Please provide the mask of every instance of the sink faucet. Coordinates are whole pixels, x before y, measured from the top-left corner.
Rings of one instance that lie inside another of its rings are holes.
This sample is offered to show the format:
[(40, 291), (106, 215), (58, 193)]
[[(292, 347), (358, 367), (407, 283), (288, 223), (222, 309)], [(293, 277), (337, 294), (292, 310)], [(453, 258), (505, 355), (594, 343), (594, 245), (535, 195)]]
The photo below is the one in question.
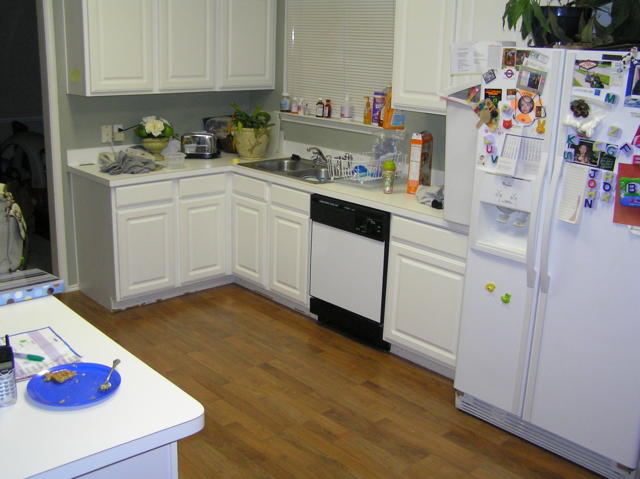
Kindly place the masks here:
[(328, 167), (328, 159), (318, 147), (308, 147), (306, 152), (311, 152), (312, 154), (311, 160), (313, 161), (314, 165)]

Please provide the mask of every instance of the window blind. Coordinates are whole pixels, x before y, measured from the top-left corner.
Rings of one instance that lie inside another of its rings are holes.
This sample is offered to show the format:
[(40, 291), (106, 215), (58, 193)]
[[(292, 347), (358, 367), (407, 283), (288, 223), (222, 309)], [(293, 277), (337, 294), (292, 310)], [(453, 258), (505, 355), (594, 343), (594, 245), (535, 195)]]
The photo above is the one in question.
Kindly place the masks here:
[(374, 91), (382, 91), (392, 77), (395, 0), (288, 0), (286, 15), (287, 42), (286, 49), (286, 80), (285, 89), (291, 97), (302, 97), (314, 109), (318, 98), (330, 99), (333, 106), (332, 117), (340, 118), (340, 107), (347, 92), (354, 110), (353, 121), (362, 121), (365, 100), (364, 96), (373, 96)]

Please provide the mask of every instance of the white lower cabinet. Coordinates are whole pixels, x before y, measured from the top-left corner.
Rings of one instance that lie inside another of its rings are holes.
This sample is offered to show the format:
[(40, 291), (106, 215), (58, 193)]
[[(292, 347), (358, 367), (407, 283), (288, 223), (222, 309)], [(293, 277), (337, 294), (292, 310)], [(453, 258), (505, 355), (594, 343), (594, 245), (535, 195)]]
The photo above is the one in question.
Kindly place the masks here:
[(186, 179), (179, 181), (179, 201), (178, 205), (180, 256), (180, 262), (179, 279), (181, 284), (194, 282), (225, 274), (227, 270), (227, 242), (226, 231), (227, 221), (226, 180), (225, 175), (213, 175)]
[(388, 267), (384, 330), (384, 339), (389, 342), (446, 368), (451, 371), (455, 367), (457, 339), (460, 317), (464, 276), (467, 237), (464, 235), (414, 221), (394, 216), (392, 220)]
[(172, 202), (164, 205), (135, 207), (116, 211), (117, 244), (119, 273), (119, 297), (124, 298), (175, 286), (175, 274), (174, 261), (176, 249), (175, 244), (175, 208)]
[(234, 274), (263, 286), (267, 287), (266, 264), (266, 244), (267, 234), (266, 227), (267, 205), (266, 201), (243, 197), (234, 193), (232, 201), (232, 216), (233, 252), (232, 269)]
[(269, 222), (270, 256), (269, 268), (270, 274), (269, 289), (301, 304), (308, 305), (309, 297), (309, 249), (310, 235), (309, 198), (308, 194), (274, 185), (272, 189), (271, 202), (269, 210)]
[(111, 188), (76, 175), (71, 178), (77, 243), (79, 285), (81, 291), (109, 309), (120, 309), (154, 299), (166, 297), (195, 289), (229, 273), (228, 260), (226, 174), (215, 174), (145, 183)]
[(232, 203), (232, 268), (233, 274), (298, 303), (308, 306), (309, 248), (310, 229), (309, 224), (309, 195), (294, 189), (268, 183), (239, 175), (234, 175)]

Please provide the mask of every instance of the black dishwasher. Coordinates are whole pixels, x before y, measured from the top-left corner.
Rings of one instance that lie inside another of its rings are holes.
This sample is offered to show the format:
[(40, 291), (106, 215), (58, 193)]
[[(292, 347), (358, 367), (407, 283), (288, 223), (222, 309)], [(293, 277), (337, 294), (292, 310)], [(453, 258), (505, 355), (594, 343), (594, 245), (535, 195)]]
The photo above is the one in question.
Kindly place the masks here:
[(310, 206), (312, 225), (311, 241), (310, 304), (311, 312), (317, 315), (319, 322), (368, 344), (388, 350), (390, 345), (383, 339), (383, 324), (390, 222), (390, 214), (380, 210), (313, 193)]

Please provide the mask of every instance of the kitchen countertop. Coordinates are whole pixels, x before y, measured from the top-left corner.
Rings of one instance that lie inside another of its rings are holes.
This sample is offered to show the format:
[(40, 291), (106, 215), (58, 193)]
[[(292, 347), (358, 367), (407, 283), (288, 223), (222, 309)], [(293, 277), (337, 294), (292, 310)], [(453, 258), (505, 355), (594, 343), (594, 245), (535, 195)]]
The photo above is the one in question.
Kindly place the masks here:
[[(249, 160), (239, 159), (237, 155), (224, 153), (219, 158), (211, 160), (187, 159), (183, 168), (175, 169), (162, 168), (153, 172), (142, 174), (131, 174), (111, 175), (100, 172), (98, 164), (94, 164), (98, 149), (69, 150), (68, 172), (79, 175), (111, 188), (165, 180), (170, 180), (210, 174), (231, 172), (311, 193), (317, 193), (379, 209), (395, 214), (449, 229), (461, 233), (467, 233), (467, 227), (444, 220), (444, 212), (417, 202), (415, 195), (405, 194), (405, 183), (396, 183), (393, 194), (383, 194), (381, 182), (371, 186), (359, 186), (345, 180), (338, 180), (330, 183), (316, 184), (264, 171), (244, 167), (240, 164), (259, 160)], [(277, 154), (264, 159), (288, 157), (288, 154)]]
[(90, 407), (57, 408), (40, 406), (30, 399), (26, 391), (28, 380), (18, 382), (18, 401), (14, 405), (0, 408), (1, 431), (0, 442), (3, 460), (0, 476), (6, 479), (31, 477), (48, 478), (75, 477), (167, 445), (199, 431), (204, 426), (204, 410), (202, 405), (98, 330), (53, 296), (41, 298), (0, 307), (0, 331), (4, 334), (13, 334), (50, 326), (77, 352), (82, 355), (81, 361), (110, 365), (114, 358), (122, 359), (118, 369), (123, 381), (112, 397)]

